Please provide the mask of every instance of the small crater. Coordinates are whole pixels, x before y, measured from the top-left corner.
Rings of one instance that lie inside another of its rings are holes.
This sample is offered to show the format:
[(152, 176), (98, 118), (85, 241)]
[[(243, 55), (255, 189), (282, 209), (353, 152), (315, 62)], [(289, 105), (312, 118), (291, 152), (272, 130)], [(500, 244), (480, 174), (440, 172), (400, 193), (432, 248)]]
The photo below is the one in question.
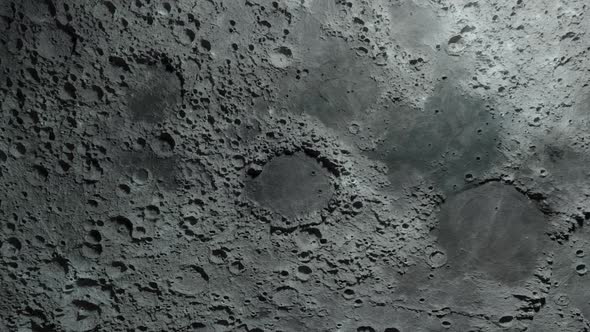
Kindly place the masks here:
[(239, 170), (245, 167), (245, 161), (244, 157), (240, 156), (241, 155), (236, 155), (235, 157), (234, 155), (231, 161), (234, 168)]
[(176, 146), (176, 143), (174, 139), (170, 134), (166, 133), (162, 133), (153, 140), (152, 146), (152, 150), (157, 154), (163, 156), (168, 156), (172, 154)]
[(350, 133), (354, 135), (358, 134), (360, 131), (360, 125), (356, 123), (351, 123), (348, 127), (349, 134)]
[(148, 183), (151, 177), (151, 173), (146, 169), (144, 168), (140, 168), (135, 170), (132, 176), (133, 182), (140, 186), (144, 185)]
[(499, 320), (499, 324), (503, 327), (509, 327), (512, 325), (514, 318), (514, 317), (510, 315), (505, 315), (507, 316), (502, 316)]
[(43, 166), (39, 165), (34, 165), (33, 168), (36, 179), (40, 181), (47, 181), (48, 176), (49, 178), (49, 173), (47, 169)]
[(121, 68), (125, 71), (130, 71), (130, 67), (126, 60), (124, 58), (117, 56), (109, 56), (109, 62), (112, 66), (116, 67)]
[(117, 187), (117, 195), (121, 197), (123, 197), (129, 195), (131, 191), (131, 189), (128, 185), (124, 184), (119, 184)]
[(355, 296), (355, 292), (354, 290), (349, 288), (349, 289), (344, 290), (343, 295), (344, 298), (348, 300), (350, 300), (354, 298)]
[(145, 237), (147, 233), (147, 232), (146, 228), (141, 226), (136, 226), (133, 231), (133, 235), (135, 239), (141, 239)]
[(110, 219), (115, 227), (115, 229), (116, 233), (125, 237), (132, 237), (133, 225), (131, 221), (127, 218), (122, 216), (117, 216)]
[(72, 331), (93, 331), (100, 323), (101, 310), (98, 305), (84, 300), (73, 300), (71, 306), (62, 317), (62, 324)]
[(376, 332), (376, 331), (373, 327), (369, 326), (361, 326), (356, 329), (357, 332)]
[(285, 68), (291, 65), (292, 61), (292, 57), (293, 55), (291, 49), (285, 46), (282, 46), (277, 48), (270, 52), (269, 57), (269, 61), (274, 67), (279, 68)]
[(559, 306), (566, 306), (570, 304), (570, 300), (568, 296), (565, 294), (558, 294), (554, 299), (555, 304), (556, 304)]
[(26, 173), (26, 179), (31, 185), (41, 187), (45, 187), (47, 184), (49, 174), (48, 170), (44, 167), (39, 165), (33, 165)]
[(447, 52), (449, 55), (456, 56), (460, 55), (465, 49), (466, 47), (465, 41), (462, 36), (458, 35), (457, 35), (450, 38), (447, 45)]
[(110, 1), (104, 1), (103, 3), (107, 8), (111, 15), (114, 15), (116, 11), (116, 6)]
[(144, 208), (144, 215), (145, 219), (149, 220), (153, 220), (151, 221), (158, 219), (160, 215), (160, 210), (157, 206), (153, 205), (149, 205)]
[(242, 273), (244, 271), (245, 267), (240, 261), (236, 261), (232, 263), (231, 263), (229, 267), (230, 274), (231, 273), (235, 275)]
[(184, 35), (183, 42), (187, 44), (188, 44), (192, 43), (195, 39), (196, 35), (194, 31), (190, 29), (185, 29), (184, 31)]
[(98, 243), (102, 241), (102, 236), (100, 232), (96, 230), (90, 230), (86, 237), (86, 241), (90, 243)]
[(84, 243), (82, 247), (81, 252), (84, 257), (91, 258), (99, 258), (103, 251), (103, 246), (97, 243), (86, 243), (88, 242)]
[(75, 86), (69, 82), (66, 82), (63, 87), (64, 96), (65, 96), (70, 99), (76, 99), (77, 97), (77, 90)]
[(302, 265), (297, 268), (297, 272), (296, 276), (299, 280), (304, 281), (308, 281), (310, 278), (312, 273), (312, 269), (308, 266), (304, 265)]
[(111, 263), (111, 266), (117, 269), (120, 273), (124, 273), (128, 269), (126, 265), (122, 262), (121, 262), (116, 261)]
[(171, 280), (169, 281), (171, 290), (172, 290), (181, 294), (193, 296), (201, 293), (206, 290), (209, 280), (209, 276), (201, 267), (193, 265), (189, 265), (181, 268), (181, 271), (173, 276)]
[(27, 150), (24, 144), (20, 142), (18, 142), (11, 146), (9, 153), (15, 158), (20, 158), (24, 156), (27, 152)]
[(447, 260), (446, 254), (443, 252), (438, 250), (431, 253), (428, 260), (430, 266), (434, 268), (438, 268), (443, 266), (446, 264)]
[(56, 26), (52, 26), (50, 25), (41, 30), (41, 32), (37, 35), (36, 50), (43, 57), (49, 59), (62, 60), (70, 56), (74, 49), (74, 44), (72, 36)]
[(22, 248), (22, 244), (21, 244), (20, 240), (15, 237), (10, 237), (1, 245), (0, 250), (2, 256), (7, 257), (13, 257), (17, 256), (20, 252)]
[(211, 44), (208, 40), (202, 39), (200, 42), (201, 47), (209, 52), (211, 51)]
[(294, 307), (298, 300), (299, 295), (297, 290), (291, 287), (286, 286), (282, 287), (279, 287), (275, 292), (272, 297), (274, 303), (280, 308), (288, 309)]
[(213, 251), (212, 249), (209, 259), (210, 261), (215, 264), (223, 264), (227, 258), (228, 255), (227, 254), (225, 250), (221, 249), (214, 249)]

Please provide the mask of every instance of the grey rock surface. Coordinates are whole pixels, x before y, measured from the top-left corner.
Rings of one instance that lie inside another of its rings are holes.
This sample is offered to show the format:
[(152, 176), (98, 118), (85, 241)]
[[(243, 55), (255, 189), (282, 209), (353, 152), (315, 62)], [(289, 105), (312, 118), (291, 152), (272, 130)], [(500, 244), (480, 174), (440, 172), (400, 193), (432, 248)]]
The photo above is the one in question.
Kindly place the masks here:
[(286, 331), (403, 332), (590, 331), (590, 236), (586, 228), (590, 215), (589, 151), (590, 55), (588, 3), (582, 0), (493, 1), (447, 0), (0, 0), (0, 332), (157, 331)]

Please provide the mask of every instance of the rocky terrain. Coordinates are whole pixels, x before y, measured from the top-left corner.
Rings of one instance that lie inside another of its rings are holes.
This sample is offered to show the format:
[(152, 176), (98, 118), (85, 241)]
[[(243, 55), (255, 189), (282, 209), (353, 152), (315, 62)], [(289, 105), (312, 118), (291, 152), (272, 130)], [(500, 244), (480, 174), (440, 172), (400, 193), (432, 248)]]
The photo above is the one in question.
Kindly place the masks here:
[(590, 4), (581, 0), (348, 0), (0, 0), (0, 332), (107, 331), (286, 331), (416, 332), (437, 331), (484, 332), (498, 331), (565, 332), (590, 331), (590, 232), (590, 144)]

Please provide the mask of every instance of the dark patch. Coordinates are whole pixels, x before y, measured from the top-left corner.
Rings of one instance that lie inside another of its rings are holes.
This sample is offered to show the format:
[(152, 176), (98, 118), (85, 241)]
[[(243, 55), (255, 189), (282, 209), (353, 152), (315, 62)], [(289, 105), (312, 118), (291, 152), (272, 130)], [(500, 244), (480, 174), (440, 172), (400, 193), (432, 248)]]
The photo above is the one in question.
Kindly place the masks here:
[(497, 147), (499, 124), (491, 115), (484, 102), (468, 96), (452, 86), (444, 85), (437, 88), (434, 95), (427, 100), (424, 110), (419, 110), (403, 107), (390, 111), (389, 117), (384, 119), (379, 130), (387, 132), (385, 138), (378, 146), (375, 152), (367, 153), (371, 158), (382, 161), (387, 165), (390, 181), (395, 185), (400, 185), (407, 179), (408, 174), (417, 173), (436, 183), (444, 192), (452, 192), (462, 188), (465, 182), (481, 176), (501, 157)]
[(211, 44), (208, 40), (202, 39), (200, 42), (202, 48), (204, 48), (207, 52), (211, 51)]
[(99, 312), (101, 311), (99, 306), (93, 303), (87, 301), (81, 300), (75, 300), (71, 303), (78, 308), (88, 311), (92, 311)]
[(301, 153), (293, 155), (285, 155), (274, 158), (265, 166), (260, 175), (248, 183), (248, 195), (255, 201), (262, 205), (288, 217), (295, 217), (319, 210), (326, 206), (333, 193), (332, 187), (327, 170), (320, 166), (316, 160)]
[(546, 222), (545, 217), (532, 201), (512, 187), (496, 182), (490, 182), (476, 188), (461, 192), (447, 201), (441, 210), (438, 232), (438, 242), (445, 250), (449, 258), (449, 263), (459, 274), (470, 273), (481, 273), (485, 277), (508, 283), (520, 281), (533, 275), (542, 241)]
[(137, 88), (128, 100), (128, 106), (131, 113), (131, 116), (134, 121), (143, 121), (149, 123), (157, 123), (162, 121), (169, 116), (180, 99), (181, 95), (181, 84), (179, 79), (175, 74), (163, 69), (150, 69), (144, 68), (146, 72), (142, 82), (139, 82)]
[[(328, 58), (316, 60), (322, 64), (316, 69), (303, 72), (296, 77), (300, 77), (304, 73), (308, 74), (306, 78), (300, 78), (305, 84), (300, 91), (295, 91), (294, 95), (288, 108), (295, 112), (300, 112), (308, 114), (317, 118), (327, 126), (343, 131), (347, 131), (348, 123), (364, 112), (371, 104), (375, 102), (380, 94), (380, 89), (377, 82), (371, 76), (371, 65), (344, 46), (337, 43), (327, 42), (320, 47), (335, 48), (329, 54)], [(283, 90), (291, 89), (298, 86), (287, 79)]]
[(274, 51), (288, 57), (292, 57), (292, 53), (291, 49), (285, 46), (281, 46), (277, 48), (276, 47)]
[(564, 157), (566, 153), (563, 149), (557, 146), (551, 145), (547, 145), (545, 148), (545, 152), (547, 156), (551, 162), (556, 163), (560, 162)]
[(357, 332), (376, 332), (376, 330), (370, 326), (361, 326), (356, 329)]
[(198, 266), (193, 266), (194, 270), (201, 276), (201, 278), (207, 282), (209, 281), (209, 276), (202, 267)]
[(126, 60), (124, 58), (117, 56), (110, 56), (109, 59), (110, 64), (114, 66), (119, 67), (128, 72), (130, 71), (130, 67)]

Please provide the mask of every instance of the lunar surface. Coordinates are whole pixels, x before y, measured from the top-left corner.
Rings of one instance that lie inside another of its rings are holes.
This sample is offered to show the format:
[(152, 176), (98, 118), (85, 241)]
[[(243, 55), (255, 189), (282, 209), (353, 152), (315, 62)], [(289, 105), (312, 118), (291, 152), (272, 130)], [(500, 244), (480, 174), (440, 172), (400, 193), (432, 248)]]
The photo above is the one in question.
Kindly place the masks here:
[(202, 331), (273, 332), (590, 332), (590, 113), (590, 6), (584, 0), (131, 0), (0, 0), (0, 332)]

